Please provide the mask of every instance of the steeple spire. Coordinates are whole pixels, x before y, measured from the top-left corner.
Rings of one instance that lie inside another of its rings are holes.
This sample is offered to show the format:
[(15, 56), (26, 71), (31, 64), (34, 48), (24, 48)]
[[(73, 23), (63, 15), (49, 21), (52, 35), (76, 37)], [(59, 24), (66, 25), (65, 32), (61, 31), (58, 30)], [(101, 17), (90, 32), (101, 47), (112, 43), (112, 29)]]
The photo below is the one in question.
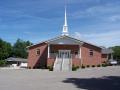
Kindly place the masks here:
[(66, 6), (65, 4), (65, 12), (64, 23), (63, 28), (62, 35), (69, 35), (68, 30), (67, 19)]
[(67, 26), (67, 18), (66, 9), (66, 5), (65, 8), (65, 21), (64, 25)]

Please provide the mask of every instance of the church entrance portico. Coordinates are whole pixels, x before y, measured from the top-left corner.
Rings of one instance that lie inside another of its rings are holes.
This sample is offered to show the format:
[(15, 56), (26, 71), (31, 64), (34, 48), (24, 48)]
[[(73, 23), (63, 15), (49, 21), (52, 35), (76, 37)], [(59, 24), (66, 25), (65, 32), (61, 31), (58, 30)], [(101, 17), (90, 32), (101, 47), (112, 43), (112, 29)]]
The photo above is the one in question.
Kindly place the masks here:
[[(49, 44), (48, 51), (49, 54), (47, 55), (49, 55), (48, 62), (52, 62), (51, 61), (53, 62), (51, 65), (53, 65), (54, 70), (59, 71), (67, 71), (72, 69), (73, 62), (77, 60), (80, 62), (80, 56), (81, 58), (80, 54), (81, 56), (80, 52), (81, 54), (80, 49), (80, 45), (79, 44), (77, 45), (68, 45), (64, 44), (66, 45), (62, 44), (63, 45), (59, 44)], [(49, 67), (50, 64), (48, 65)]]
[(48, 53), (49, 57), (47, 58), (54, 58), (55, 60), (56, 56), (59, 58), (80, 58), (80, 46), (78, 45), (51, 45), (53, 44), (49, 45), (49, 48)]

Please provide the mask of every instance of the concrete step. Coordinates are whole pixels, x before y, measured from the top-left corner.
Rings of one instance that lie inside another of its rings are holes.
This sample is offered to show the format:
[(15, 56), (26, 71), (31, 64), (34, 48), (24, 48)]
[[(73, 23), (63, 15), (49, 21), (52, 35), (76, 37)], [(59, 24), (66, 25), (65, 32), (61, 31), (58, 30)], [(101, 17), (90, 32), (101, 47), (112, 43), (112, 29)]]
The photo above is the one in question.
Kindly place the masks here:
[(56, 71), (71, 71), (72, 70), (71, 67), (71, 59), (69, 58), (63, 58), (65, 59), (60, 58), (56, 58), (56, 61), (55, 61), (53, 70)]
[(57, 57), (55, 64), (54, 65), (54, 69), (52, 70), (57, 71), (61, 71), (62, 67), (62, 59), (58, 59)]

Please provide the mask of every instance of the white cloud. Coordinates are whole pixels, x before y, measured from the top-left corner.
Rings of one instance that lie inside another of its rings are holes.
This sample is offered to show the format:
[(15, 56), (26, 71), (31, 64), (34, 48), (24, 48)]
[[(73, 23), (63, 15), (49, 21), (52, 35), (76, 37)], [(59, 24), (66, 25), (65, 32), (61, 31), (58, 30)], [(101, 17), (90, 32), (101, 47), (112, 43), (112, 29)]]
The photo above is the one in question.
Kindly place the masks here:
[(120, 15), (114, 15), (110, 17), (109, 16), (108, 20), (113, 22), (118, 21), (120, 21)]
[(79, 32), (75, 32), (74, 35), (75, 38), (80, 39), (81, 38), (81, 34)]
[(105, 18), (115, 14), (119, 14), (120, 13), (119, 8), (120, 10), (120, 5), (119, 7), (120, 2), (116, 2), (114, 3), (108, 3), (100, 5), (95, 5), (89, 6), (89, 7), (82, 10), (78, 10), (71, 14), (72, 17), (75, 18), (93, 18), (91, 17), (95, 18), (96, 17), (101, 19), (101, 18), (105, 19)]
[[(120, 45), (120, 30), (113, 30), (113, 31), (102, 33), (93, 33), (85, 34), (81, 34), (78, 32), (77, 33), (78, 36), (80, 34), (82, 40), (84, 39), (86, 41), (90, 42), (99, 46), (104, 46), (108, 47), (118, 45)], [(75, 34), (76, 36), (76, 33)]]

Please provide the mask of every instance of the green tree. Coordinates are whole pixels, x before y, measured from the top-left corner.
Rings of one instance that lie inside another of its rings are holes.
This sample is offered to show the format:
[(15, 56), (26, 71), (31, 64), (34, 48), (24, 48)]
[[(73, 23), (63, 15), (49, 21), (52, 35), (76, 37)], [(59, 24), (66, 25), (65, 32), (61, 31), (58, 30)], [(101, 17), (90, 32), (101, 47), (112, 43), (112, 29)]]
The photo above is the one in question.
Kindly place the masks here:
[(12, 54), (12, 48), (11, 44), (7, 42), (2, 40), (1, 38), (0, 40), (0, 60), (3, 60), (11, 56)]
[(113, 55), (114, 59), (120, 60), (120, 46), (114, 46), (116, 47), (112, 47), (113, 51), (114, 51)]
[(27, 50), (27, 46), (29, 46), (33, 44), (29, 41), (24, 41), (20, 39), (19, 38), (13, 46), (13, 55), (14, 57), (27, 58), (28, 54)]

